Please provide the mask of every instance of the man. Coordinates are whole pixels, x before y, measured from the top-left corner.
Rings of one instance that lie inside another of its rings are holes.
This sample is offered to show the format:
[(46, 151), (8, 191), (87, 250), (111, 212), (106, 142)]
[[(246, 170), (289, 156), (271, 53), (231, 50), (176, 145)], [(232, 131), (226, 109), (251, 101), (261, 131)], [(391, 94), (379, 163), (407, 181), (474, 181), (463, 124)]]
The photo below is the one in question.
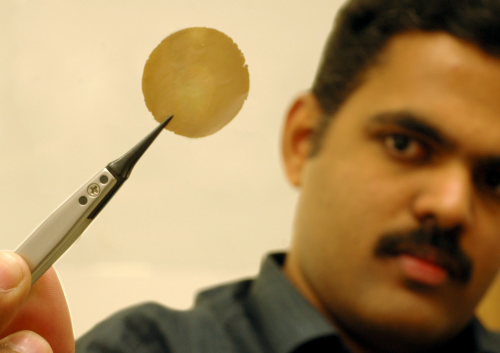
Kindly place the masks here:
[[(500, 2), (496, 0), (351, 0), (340, 13), (311, 93), (298, 97), (288, 114), (283, 135), (283, 157), (288, 180), (301, 190), (291, 248), (286, 256), (280, 253), (267, 258), (258, 278), (215, 288), (200, 295), (193, 311), (177, 312), (152, 304), (128, 309), (103, 322), (77, 342), (77, 352), (440, 352), (500, 352), (500, 336), (486, 331), (474, 317), (474, 310), (500, 268), (500, 51)], [(67, 351), (73, 350), (69, 314), (56, 276), (51, 270), (30, 290), (27, 266), (14, 255), (1, 252), (0, 297), (2, 338), (4, 348), (24, 352)]]

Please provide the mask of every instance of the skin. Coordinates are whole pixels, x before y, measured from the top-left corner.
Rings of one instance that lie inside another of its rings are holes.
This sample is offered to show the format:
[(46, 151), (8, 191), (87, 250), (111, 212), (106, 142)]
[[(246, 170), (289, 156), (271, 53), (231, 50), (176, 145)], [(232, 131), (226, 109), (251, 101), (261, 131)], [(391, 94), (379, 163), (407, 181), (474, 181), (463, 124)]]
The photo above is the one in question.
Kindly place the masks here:
[(28, 266), (17, 254), (9, 252), (0, 252), (0, 313), (0, 352), (29, 352), (46, 353), (51, 352), (70, 353), (75, 351), (74, 339), (70, 315), (62, 287), (55, 271), (51, 268), (31, 287), (31, 276)]
[[(383, 50), (377, 63), (367, 70), (363, 83), (348, 99), (336, 114), (326, 134), (322, 148), (318, 155), (309, 158), (310, 138), (322, 113), (314, 96), (307, 93), (297, 99), (288, 114), (283, 135), (283, 152), (285, 168), (289, 181), (300, 189), (292, 246), (283, 271), (301, 293), (338, 329), (346, 344), (355, 352), (407, 352), (426, 351), (452, 338), (470, 322), (475, 308), (494, 278), (500, 265), (500, 182), (483, 182), (490, 176), (499, 174), (499, 164), (490, 162), (500, 157), (500, 60), (487, 55), (474, 46), (443, 33), (408, 33), (394, 37)], [(472, 279), (465, 285), (449, 278), (439, 285), (430, 285), (414, 280), (404, 269), (400, 257), (382, 258), (375, 256), (374, 249), (384, 234), (413, 230), (430, 218), (443, 227), (460, 227), (460, 249), (473, 261)], [(398, 120), (402, 111), (423, 126), (430, 127), (439, 137), (404, 126)], [(402, 135), (408, 143), (402, 147), (394, 143)], [(479, 167), (486, 164), (494, 169), (486, 172)], [(382, 114), (393, 118), (377, 119)]]

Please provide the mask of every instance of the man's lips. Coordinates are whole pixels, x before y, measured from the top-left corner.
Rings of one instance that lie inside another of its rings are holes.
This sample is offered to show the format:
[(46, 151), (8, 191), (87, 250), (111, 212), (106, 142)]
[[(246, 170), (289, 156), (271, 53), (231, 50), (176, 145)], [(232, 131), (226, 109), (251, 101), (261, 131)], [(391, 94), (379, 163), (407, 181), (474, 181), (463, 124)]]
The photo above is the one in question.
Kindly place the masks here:
[(402, 269), (407, 278), (414, 281), (431, 286), (439, 286), (445, 283), (449, 277), (448, 275), (448, 271), (442, 267), (432, 262), (404, 253), (397, 256)]
[(432, 220), (422, 224), (420, 228), (405, 232), (397, 233), (389, 233), (382, 236), (375, 248), (375, 256), (380, 258), (389, 257), (401, 260), (400, 264), (406, 275), (410, 278), (423, 283), (442, 283), (447, 279), (462, 285), (467, 285), (471, 279), (473, 270), (473, 264), (469, 256), (462, 251), (459, 242), (462, 231), (460, 227), (448, 228), (442, 228)]
[(438, 286), (444, 284), (450, 277), (454, 279), (459, 271), (460, 273), (459, 265), (449, 256), (445, 253), (429, 245), (415, 245), (411, 246), (400, 246), (397, 251), (393, 254), (399, 261), (405, 275), (411, 280), (432, 286)]

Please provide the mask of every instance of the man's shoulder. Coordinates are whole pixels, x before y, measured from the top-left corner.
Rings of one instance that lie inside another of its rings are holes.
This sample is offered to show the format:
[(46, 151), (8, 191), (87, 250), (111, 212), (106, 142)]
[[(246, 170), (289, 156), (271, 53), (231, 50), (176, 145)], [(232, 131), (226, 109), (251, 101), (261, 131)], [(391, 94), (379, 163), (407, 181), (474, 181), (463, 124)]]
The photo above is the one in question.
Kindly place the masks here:
[(484, 337), (483, 338), (487, 340), (489, 342), (500, 352), (500, 331), (487, 331)]
[(146, 303), (120, 311), (99, 324), (77, 341), (76, 346), (77, 352), (135, 352), (139, 351), (156, 352), (195, 352), (199, 351), (214, 352), (237, 352), (231, 344), (235, 335), (242, 331), (251, 331), (245, 315), (244, 301), (253, 280), (243, 280), (236, 282), (222, 285), (204, 291), (198, 295), (194, 307), (189, 310), (179, 310), (168, 308), (157, 303)]
[(496, 352), (500, 353), (500, 332), (496, 331), (491, 331), (485, 328), (477, 318), (473, 320), (472, 326), (476, 342), (480, 348), (480, 352), (489, 352), (493, 353)]

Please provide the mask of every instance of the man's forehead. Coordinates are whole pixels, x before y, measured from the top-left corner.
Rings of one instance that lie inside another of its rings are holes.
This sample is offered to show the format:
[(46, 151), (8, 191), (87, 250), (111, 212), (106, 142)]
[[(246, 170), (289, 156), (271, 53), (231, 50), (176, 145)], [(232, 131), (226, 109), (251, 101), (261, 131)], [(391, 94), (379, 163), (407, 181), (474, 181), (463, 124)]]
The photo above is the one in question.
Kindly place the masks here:
[[(395, 72), (400, 70), (408, 74), (435, 76), (442, 78), (447, 74), (449, 79), (460, 80), (467, 76), (476, 76), (479, 82), (486, 76), (500, 78), (500, 58), (491, 56), (475, 45), (452, 36), (443, 32), (410, 32), (397, 35), (389, 41), (381, 51), (374, 64), (367, 70), (367, 74), (390, 70)], [(497, 79), (498, 86), (500, 89), (500, 83)]]
[(388, 111), (412, 111), (445, 132), (452, 130), (465, 132), (469, 135), (488, 132), (494, 133), (496, 129), (496, 138), (500, 138), (500, 60), (485, 53), (475, 46), (444, 33), (432, 33), (414, 32), (395, 36), (382, 51), (377, 61), (366, 73), (363, 84), (359, 88), (359, 92), (378, 114)]

